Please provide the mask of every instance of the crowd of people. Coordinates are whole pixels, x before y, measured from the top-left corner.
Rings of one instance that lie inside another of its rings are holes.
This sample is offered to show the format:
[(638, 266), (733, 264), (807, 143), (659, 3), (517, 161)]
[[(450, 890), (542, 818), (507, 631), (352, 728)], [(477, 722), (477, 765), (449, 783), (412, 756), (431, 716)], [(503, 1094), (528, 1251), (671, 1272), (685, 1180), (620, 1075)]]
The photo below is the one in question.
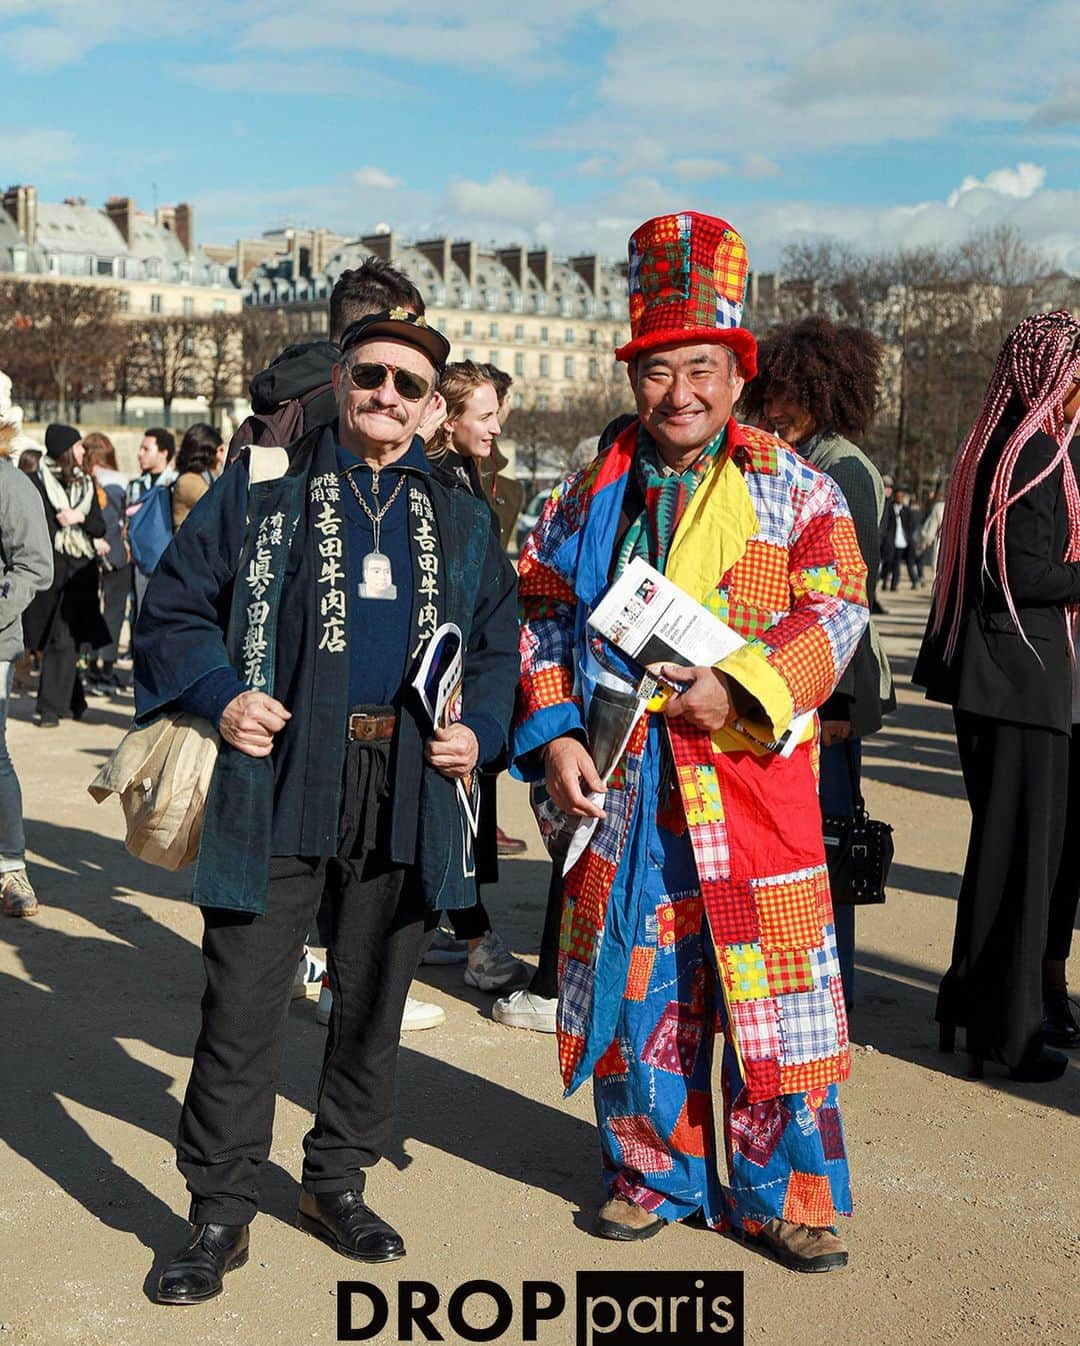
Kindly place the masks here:
[[(460, 964), (466, 985), (496, 994), (492, 1017), (509, 1027), (555, 1033), (565, 1089), (592, 1083), (605, 1196), (593, 1223), (600, 1238), (636, 1242), (680, 1220), (728, 1232), (796, 1271), (833, 1271), (849, 1259), (837, 1222), (852, 1206), (838, 1087), (851, 1071), (847, 1016), (856, 1002), (854, 907), (831, 902), (822, 817), (853, 817), (861, 794), (862, 746), (896, 707), (892, 674), (871, 615), (878, 591), (936, 576), (917, 683), (951, 706), (973, 819), (952, 957), (937, 1005), (944, 1051), (963, 1027), (973, 1075), (995, 1059), (1017, 1080), (1056, 1079), (1080, 1039), (1064, 977), (1080, 885), (1080, 853), (1065, 830), (1080, 779), (1070, 748), (1080, 587), (1080, 497), (1069, 446), (1080, 412), (1080, 325), (1063, 313), (1030, 318), (1010, 336), (944, 496), (917, 510), (862, 450), (878, 400), (884, 351), (870, 333), (813, 316), (756, 339), (741, 323), (749, 258), (730, 223), (693, 212), (648, 220), (629, 239), (630, 339), (621, 347), (637, 409), (600, 432), (597, 457), (554, 489), (514, 568), (506, 555), (522, 496), (497, 446), (508, 416), (511, 378), (491, 365), (454, 361), (413, 282), (378, 258), (340, 277), (329, 300), (329, 340), (291, 346), (252, 380), (252, 414), (226, 445), (211, 425), (145, 432), (137, 477), (125, 481), (108, 437), (51, 424), (38, 461), (7, 462), (0, 383), (0, 537), (7, 574), (0, 600), (0, 691), (25, 647), (40, 660), (36, 723), (82, 715), (88, 695), (117, 695), (121, 631), (131, 630), (136, 725), (178, 710), (213, 723), (221, 742), (194, 872), (193, 899), (203, 910), (206, 989), (176, 1150), (191, 1198), (189, 1236), (159, 1278), (160, 1303), (203, 1303), (248, 1256), (290, 999), (316, 989), (328, 1034), (313, 1127), (305, 1139), (298, 1224), (348, 1257), (377, 1263), (404, 1256), (404, 1240), (365, 1200), (365, 1181), (390, 1136), (399, 1032), (437, 1026), (444, 1012), (408, 995), (419, 963)], [(630, 565), (647, 563), (726, 623), (739, 639), (717, 665), (641, 668), (589, 625), (599, 601)], [(553, 863), (536, 969), (510, 952), (488, 907), (500, 858), (526, 849), (497, 825), (496, 778), (507, 768), (529, 783)], [(16, 779), (0, 733), (0, 883), (7, 915), (33, 915)], [(418, 661), (449, 624), (461, 637), (460, 715), (434, 725), (412, 689)], [(601, 774), (594, 748), (605, 706), (657, 684), (668, 689), (633, 725), (612, 769)], [(288, 446), (273, 472), (255, 454), (263, 446)]]

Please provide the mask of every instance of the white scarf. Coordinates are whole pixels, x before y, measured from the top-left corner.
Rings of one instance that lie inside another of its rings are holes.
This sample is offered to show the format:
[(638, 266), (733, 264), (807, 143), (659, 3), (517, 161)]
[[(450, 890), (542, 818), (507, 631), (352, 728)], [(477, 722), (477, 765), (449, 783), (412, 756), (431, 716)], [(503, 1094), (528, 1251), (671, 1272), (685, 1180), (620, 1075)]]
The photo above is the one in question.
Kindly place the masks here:
[[(42, 465), (41, 476), (49, 503), (57, 513), (66, 508), (80, 511), (86, 517), (89, 513), (94, 493), (93, 480), (77, 469), (74, 477), (65, 488), (60, 469), (49, 460)], [(59, 526), (54, 539), (54, 550), (66, 556), (91, 558), (96, 555), (93, 542), (81, 525)]]

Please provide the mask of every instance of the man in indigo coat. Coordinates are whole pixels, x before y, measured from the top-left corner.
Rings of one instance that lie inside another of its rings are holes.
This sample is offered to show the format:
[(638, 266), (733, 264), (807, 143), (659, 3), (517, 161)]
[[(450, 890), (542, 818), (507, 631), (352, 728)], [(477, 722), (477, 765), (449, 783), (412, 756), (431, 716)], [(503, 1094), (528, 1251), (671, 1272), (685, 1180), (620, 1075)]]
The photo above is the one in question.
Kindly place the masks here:
[[(404, 1242), (363, 1200), (366, 1170), (377, 1162), (390, 1133), (399, 1028), (406, 994), (437, 911), (475, 901), (457, 796), (457, 779), (503, 755), (518, 669), (515, 577), (490, 529), (487, 511), (456, 479), (429, 464), (416, 432), (450, 349), (447, 340), (414, 314), (396, 309), (366, 316), (347, 329), (333, 379), (339, 418), (290, 445), (286, 471), (274, 476), (246, 453), (198, 504), (158, 565), (140, 617), (136, 658), (137, 717), (142, 723), (167, 710), (186, 710), (217, 725), (222, 743), (207, 806), (193, 890), (205, 917), (202, 1023), (179, 1129), (178, 1162), (191, 1194), (189, 1238), (160, 1277), (158, 1300), (170, 1304), (199, 1303), (221, 1292), (223, 1274), (247, 1260), (249, 1223), (257, 1208), (259, 1178), (270, 1148), (276, 1081), (297, 957), (326, 887), (332, 909), (328, 967), (333, 1004), (314, 1124), (306, 1138), (298, 1224), (349, 1257), (380, 1263), (403, 1256)], [(434, 734), (411, 684), (432, 633), (450, 621), (462, 630), (464, 672), (461, 721)]]

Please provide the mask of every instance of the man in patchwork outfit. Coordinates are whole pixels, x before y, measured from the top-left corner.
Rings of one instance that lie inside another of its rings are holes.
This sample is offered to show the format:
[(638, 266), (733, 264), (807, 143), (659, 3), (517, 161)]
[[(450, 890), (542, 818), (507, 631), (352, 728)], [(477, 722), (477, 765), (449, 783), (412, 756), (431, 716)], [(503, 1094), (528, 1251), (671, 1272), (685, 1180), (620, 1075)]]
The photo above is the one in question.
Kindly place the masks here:
[[(544, 777), (553, 802), (570, 817), (601, 817), (585, 851), (566, 876), (561, 943), (558, 1030), (562, 1076), (569, 1092), (591, 1075), (608, 1197), (595, 1222), (600, 1237), (636, 1241), (689, 1216), (736, 1234), (796, 1270), (825, 1272), (847, 1264), (835, 1216), (850, 1213), (850, 1187), (836, 1085), (850, 1073), (847, 1027), (818, 805), (816, 716), (787, 757), (771, 749), (796, 716), (820, 706), (832, 691), (868, 620), (864, 568), (847, 505), (835, 485), (772, 435), (738, 424), (731, 414), (745, 381), (756, 375), (756, 341), (741, 324), (748, 260), (742, 237), (723, 220), (688, 212), (649, 220), (629, 241), (631, 341), (616, 353), (627, 364), (639, 415), (604, 456), (568, 480), (548, 504), (520, 559), (522, 675), (511, 745), (516, 771), (529, 780)], [(585, 624), (611, 582), (641, 556), (741, 635), (746, 643), (714, 667), (667, 668), (683, 690), (639, 723), (606, 786), (589, 753), (586, 725), (597, 680), (635, 679), (624, 658)], [(710, 1083), (716, 1037), (723, 1057), (722, 1097), (715, 1100)], [(717, 1148), (725, 1149), (726, 1181), (722, 1183)], [(604, 789), (602, 810), (589, 798)]]

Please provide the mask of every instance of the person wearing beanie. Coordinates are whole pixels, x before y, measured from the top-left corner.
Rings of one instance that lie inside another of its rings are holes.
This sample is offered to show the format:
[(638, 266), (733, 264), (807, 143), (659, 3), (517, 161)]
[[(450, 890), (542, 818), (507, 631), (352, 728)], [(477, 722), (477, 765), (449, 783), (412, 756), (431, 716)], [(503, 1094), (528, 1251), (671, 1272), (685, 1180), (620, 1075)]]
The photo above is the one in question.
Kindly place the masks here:
[(78, 649), (84, 643), (96, 649), (108, 644), (109, 635), (100, 611), (95, 540), (105, 536), (105, 523), (91, 477), (82, 471), (84, 449), (78, 428), (57, 422), (48, 426), (45, 434), (46, 456), (31, 480), (41, 494), (54, 555), (53, 583), (34, 599), (25, 617), (27, 647), (40, 650), (42, 655), (35, 722), (41, 728), (53, 728), (69, 713), (77, 719), (85, 712), (86, 699), (77, 668)]
[[(515, 774), (544, 782), (552, 804), (570, 820), (597, 819), (583, 852), (565, 874), (557, 1034), (564, 1085), (571, 1092), (591, 1077), (607, 1194), (593, 1227), (600, 1237), (627, 1242), (654, 1236), (669, 1222), (689, 1219), (735, 1234), (792, 1269), (824, 1272), (847, 1264), (847, 1252), (834, 1227), (852, 1204), (836, 1085), (850, 1073), (847, 1025), (817, 798), (817, 709), (831, 694), (867, 626), (866, 572), (846, 502), (835, 485), (772, 434), (736, 423), (731, 410), (756, 368), (756, 340), (741, 324), (748, 264), (744, 240), (725, 220), (686, 211), (649, 220), (628, 243), (631, 338), (616, 354), (627, 366), (639, 413), (608, 450), (554, 493), (520, 556), (522, 672), (510, 750)], [(644, 560), (743, 639), (717, 666), (663, 666), (676, 690), (660, 711), (641, 715), (610, 775), (601, 780), (588, 743), (620, 689), (630, 703), (644, 672), (586, 624), (612, 580)], [(714, 1051), (722, 1056), (722, 1089), (711, 1085)], [(785, 756), (774, 750), (795, 721)]]

